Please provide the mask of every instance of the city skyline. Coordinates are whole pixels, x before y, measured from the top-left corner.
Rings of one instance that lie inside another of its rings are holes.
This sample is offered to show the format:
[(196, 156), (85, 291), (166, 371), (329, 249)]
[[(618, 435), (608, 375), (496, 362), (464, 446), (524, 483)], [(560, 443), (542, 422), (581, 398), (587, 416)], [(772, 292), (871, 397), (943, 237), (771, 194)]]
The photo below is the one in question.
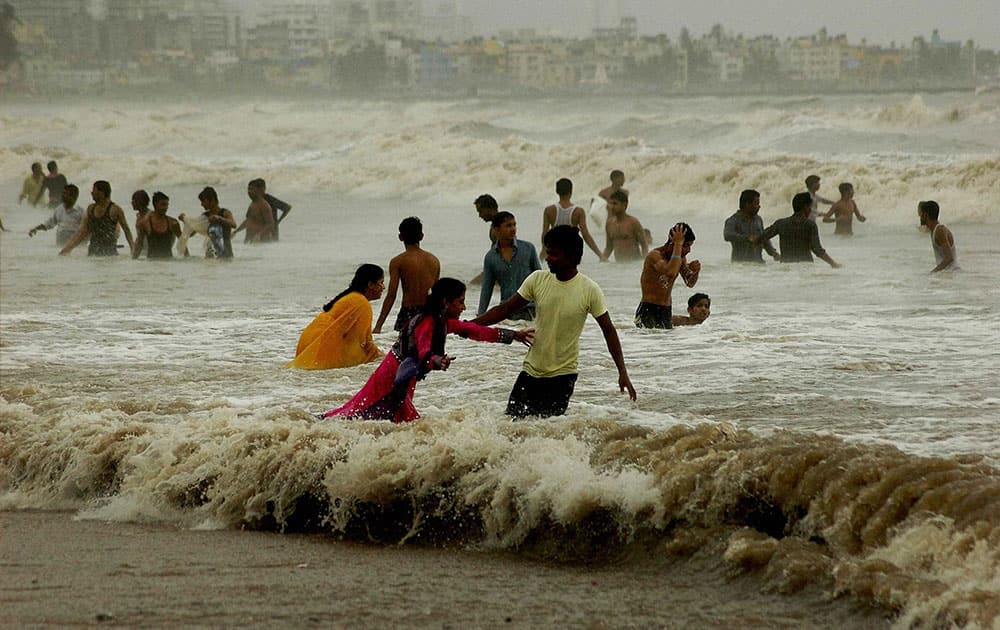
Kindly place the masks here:
[[(701, 4), (677, 0), (512, 0), (501, 4), (490, 0), (460, 0), (460, 11), (472, 19), (474, 36), (495, 36), (502, 30), (533, 28), (540, 32), (572, 37), (586, 37), (595, 26), (615, 26), (620, 16), (636, 16), (641, 35), (666, 34), (674, 39), (685, 26), (694, 37), (707, 32), (717, 23), (727, 31), (748, 36), (773, 35), (780, 39), (814, 34), (824, 27), (831, 35), (846, 33), (853, 42), (864, 38), (871, 44), (908, 46), (918, 35), (928, 39), (935, 28), (944, 40), (964, 42), (972, 38), (980, 48), (1000, 49), (1000, 0), (957, 0), (946, 5), (936, 0), (886, 0), (877, 4), (866, 0), (844, 0), (834, 3), (818, 0), (759, 0), (751, 4), (740, 0), (722, 0)], [(250, 0), (232, 3), (254, 14), (266, 6), (279, 4), (284, 0)], [(422, 0), (425, 13), (433, 13), (441, 0)]]

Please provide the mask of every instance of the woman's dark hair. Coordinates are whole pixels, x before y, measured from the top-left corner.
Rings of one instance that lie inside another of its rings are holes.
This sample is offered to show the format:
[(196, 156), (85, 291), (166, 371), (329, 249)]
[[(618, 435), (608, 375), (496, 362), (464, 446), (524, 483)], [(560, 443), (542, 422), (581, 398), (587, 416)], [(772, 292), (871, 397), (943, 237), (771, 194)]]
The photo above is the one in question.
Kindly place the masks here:
[(432, 287), (424, 306), (423, 311), (425, 314), (437, 317), (443, 313), (446, 301), (454, 300), (462, 296), (466, 291), (466, 285), (459, 280), (445, 277), (436, 281)]
[(348, 287), (329, 302), (323, 306), (323, 310), (328, 312), (338, 300), (352, 292), (364, 293), (370, 283), (375, 283), (384, 278), (384, 271), (380, 266), (366, 263), (361, 265), (356, 271), (353, 278)]
[(146, 190), (140, 189), (133, 193), (132, 197), (136, 199), (144, 206), (148, 206), (150, 202), (150, 197)]
[(156, 191), (152, 196), (152, 201), (155, 206), (159, 201), (164, 200), (169, 201), (169, 197), (164, 193), (160, 191)]

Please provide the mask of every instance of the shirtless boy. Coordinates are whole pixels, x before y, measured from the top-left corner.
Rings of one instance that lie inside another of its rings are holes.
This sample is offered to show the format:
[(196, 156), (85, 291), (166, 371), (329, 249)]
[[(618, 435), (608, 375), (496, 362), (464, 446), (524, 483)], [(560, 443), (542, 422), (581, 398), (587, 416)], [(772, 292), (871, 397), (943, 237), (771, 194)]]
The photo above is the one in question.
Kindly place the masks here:
[(438, 258), (429, 252), (421, 249), (420, 242), (423, 238), (422, 223), (417, 217), (408, 217), (399, 224), (399, 240), (404, 243), (405, 251), (391, 259), (389, 266), (390, 281), (378, 320), (372, 332), (379, 333), (394, 304), (398, 287), (402, 282), (403, 300), (394, 327), (395, 331), (401, 331), (406, 325), (411, 317), (421, 312), (431, 287), (439, 279), (440, 265)]
[(688, 316), (676, 315), (672, 315), (672, 324), (674, 327), (679, 326), (698, 325), (704, 322), (710, 315), (711, 301), (708, 295), (704, 293), (695, 293), (688, 298)]
[(695, 239), (693, 231), (686, 223), (678, 223), (671, 229), (669, 239), (663, 246), (653, 249), (645, 258), (640, 282), (642, 294), (642, 300), (636, 310), (635, 323), (638, 328), (672, 329), (672, 289), (675, 281), (679, 275), (688, 287), (693, 287), (697, 282), (701, 266), (698, 260), (687, 261), (686, 257), (690, 250)]
[(854, 200), (854, 189), (851, 183), (844, 182), (840, 184), (838, 188), (841, 194), (841, 198), (831, 206), (830, 210), (826, 212), (822, 219), (824, 223), (836, 222), (834, 234), (848, 236), (853, 235), (853, 224), (852, 220), (855, 214), (860, 222), (865, 222), (866, 218), (860, 212)]
[(248, 208), (245, 220), (233, 233), (246, 229), (245, 243), (252, 243), (269, 242), (274, 240), (276, 227), (275, 212), (265, 198), (263, 180), (255, 179), (248, 182), (247, 194), (251, 201)]
[(575, 205), (571, 200), (573, 185), (570, 179), (563, 178), (556, 181), (556, 192), (559, 197), (559, 201), (546, 207), (543, 211), (543, 218), (542, 241), (544, 245), (545, 234), (552, 228), (559, 225), (569, 225), (578, 228), (586, 244), (598, 257), (602, 263), (606, 260), (589, 231), (587, 225), (586, 214), (583, 208)]
[(627, 195), (628, 191), (623, 188), (625, 181), (625, 174), (620, 170), (613, 170), (610, 174), (610, 178), (611, 184), (600, 191), (599, 196), (607, 202), (610, 200), (612, 194), (618, 191), (623, 191)]
[(636, 260), (645, 257), (648, 253), (648, 248), (645, 230), (637, 218), (627, 213), (628, 201), (628, 193), (622, 189), (612, 193), (608, 200), (609, 217), (605, 225), (606, 237), (606, 247), (603, 253), (603, 259), (609, 259), (613, 251), (616, 262), (623, 262)]

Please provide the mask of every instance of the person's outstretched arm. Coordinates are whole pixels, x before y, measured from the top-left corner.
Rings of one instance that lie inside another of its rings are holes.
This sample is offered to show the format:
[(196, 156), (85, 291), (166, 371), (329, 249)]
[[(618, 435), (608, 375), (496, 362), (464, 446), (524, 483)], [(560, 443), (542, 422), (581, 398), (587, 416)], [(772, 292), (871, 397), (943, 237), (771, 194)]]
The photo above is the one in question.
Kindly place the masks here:
[(511, 314), (525, 307), (529, 302), (517, 292), (507, 300), (471, 321), (474, 323), (482, 325), (489, 325), (497, 323), (506, 319)]

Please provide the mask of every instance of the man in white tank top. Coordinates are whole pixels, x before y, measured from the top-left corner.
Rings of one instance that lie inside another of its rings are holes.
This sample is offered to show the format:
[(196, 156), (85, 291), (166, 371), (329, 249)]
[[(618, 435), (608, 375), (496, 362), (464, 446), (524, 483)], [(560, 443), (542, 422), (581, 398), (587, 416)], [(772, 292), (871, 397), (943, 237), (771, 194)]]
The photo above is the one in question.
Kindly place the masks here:
[(954, 236), (948, 227), (938, 221), (940, 209), (937, 201), (920, 201), (918, 207), (921, 217), (930, 231), (932, 248), (937, 265), (930, 273), (934, 273), (946, 270), (955, 270), (960, 269), (957, 256), (957, 249), (954, 242)]
[[(573, 185), (569, 179), (563, 178), (556, 182), (556, 192), (559, 196), (559, 201), (546, 207), (543, 211), (542, 244), (547, 232), (553, 227), (560, 225), (569, 225), (578, 228), (585, 243), (598, 257), (602, 263), (607, 260), (589, 232), (586, 219), (586, 213), (583, 208), (574, 204), (571, 200)], [(544, 258), (544, 244), (541, 256)]]

